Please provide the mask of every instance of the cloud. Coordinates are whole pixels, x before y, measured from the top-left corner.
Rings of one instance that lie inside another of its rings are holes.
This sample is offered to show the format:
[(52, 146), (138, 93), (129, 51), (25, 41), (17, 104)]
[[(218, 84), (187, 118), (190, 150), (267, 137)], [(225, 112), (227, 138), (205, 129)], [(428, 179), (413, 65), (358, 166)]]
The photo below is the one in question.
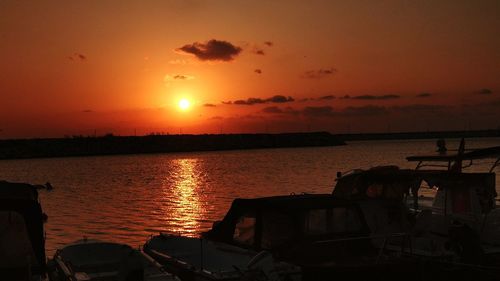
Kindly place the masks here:
[(221, 40), (212, 39), (205, 43), (195, 42), (192, 44), (188, 44), (181, 47), (175, 50), (196, 56), (199, 60), (206, 61), (231, 61), (235, 59), (235, 57), (239, 55), (243, 48), (236, 46), (229, 42)]
[(262, 74), (262, 70), (260, 69), (255, 69), (254, 72), (258, 74)]
[(299, 115), (300, 113), (300, 112), (290, 107), (287, 107), (283, 109), (279, 107), (275, 106), (271, 106), (263, 109), (262, 112), (270, 114), (282, 114), (295, 115)]
[(166, 75), (165, 75), (163, 80), (167, 83), (175, 81), (185, 81), (194, 79), (195, 77), (193, 76), (181, 74), (171, 74), (173, 75), (168, 74)]
[(307, 117), (329, 117), (362, 116), (370, 116), (387, 114), (388, 112), (387, 108), (378, 106), (370, 105), (365, 106), (357, 107), (348, 107), (343, 109), (339, 111), (335, 111), (331, 106), (306, 107), (302, 110), (302, 114)]
[(261, 49), (257, 47), (256, 47), (252, 50), (252, 54), (253, 53), (257, 55), (265, 55), (265, 54), (264, 50)]
[(280, 103), (293, 102), (294, 100), (293, 98), (289, 96), (287, 97), (280, 95), (276, 95), (274, 96), (265, 100), (268, 102), (275, 103)]
[(202, 106), (207, 107), (216, 107), (216, 105), (214, 104), (208, 103), (206, 103)]
[(393, 111), (398, 111), (406, 113), (434, 113), (438, 111), (442, 111), (446, 109), (449, 109), (451, 107), (444, 105), (439, 105), (419, 104), (409, 104), (411, 105), (395, 106), (389, 108)]
[(237, 100), (233, 102), (233, 104), (240, 105), (248, 105), (261, 104), (266, 103), (266, 101), (260, 98), (249, 98), (246, 100)]
[(87, 60), (87, 59), (86, 55), (79, 53), (76, 52), (71, 55), (67, 57), (68, 59), (72, 61), (76, 61), (83, 62)]
[(269, 47), (271, 47), (275, 44), (274, 43), (270, 41), (266, 41), (263, 43)]
[(302, 110), (302, 114), (307, 117), (330, 117), (335, 115), (335, 113), (332, 106), (320, 106), (318, 107), (306, 107)]
[(304, 72), (305, 73), (301, 76), (304, 78), (311, 79), (317, 79), (326, 77), (334, 74), (338, 71), (334, 68), (326, 68), (328, 69), (311, 70)]
[(169, 64), (178, 65), (183, 65), (190, 64), (190, 62), (186, 60), (176, 59), (175, 60), (171, 60), (168, 62)]
[(84, 113), (91, 113), (95, 111), (88, 109), (81, 111)]
[(370, 105), (366, 105), (368, 106), (354, 107), (348, 107), (341, 111), (339, 115), (348, 116), (367, 116), (380, 115), (388, 113), (388, 111), (385, 107)]
[(274, 96), (266, 99), (258, 98), (249, 98), (245, 100), (241, 100), (229, 101), (223, 102), (223, 104), (244, 105), (253, 105), (257, 104), (274, 103), (282, 103), (293, 102), (294, 100), (292, 97), (288, 96), (288, 97), (281, 95), (276, 95)]
[(392, 94), (388, 94), (386, 95), (366, 95), (352, 96), (346, 95), (340, 98), (343, 99), (347, 99), (366, 100), (380, 100), (399, 99), (400, 97), (401, 96)]
[(317, 98), (319, 100), (330, 100), (335, 99), (335, 96), (331, 95), (328, 95), (324, 96)]
[(417, 94), (416, 97), (421, 98), (426, 98), (432, 96), (432, 94), (430, 93), (425, 92), (423, 93)]
[(267, 113), (276, 114), (283, 113), (283, 110), (280, 108), (276, 106), (270, 106), (272, 107), (267, 107), (262, 110), (263, 112)]
[(477, 92), (477, 94), (484, 95), (489, 95), (493, 94), (493, 91), (489, 89), (485, 88)]

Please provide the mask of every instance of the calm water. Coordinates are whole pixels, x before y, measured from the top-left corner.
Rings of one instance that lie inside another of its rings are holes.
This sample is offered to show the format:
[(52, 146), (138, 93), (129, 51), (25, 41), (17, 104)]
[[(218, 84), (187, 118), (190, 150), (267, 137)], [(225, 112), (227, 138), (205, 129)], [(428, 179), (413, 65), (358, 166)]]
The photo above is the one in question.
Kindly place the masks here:
[[(134, 246), (142, 245), (150, 235), (160, 232), (177, 233), (194, 236), (211, 227), (213, 221), (221, 219), (235, 197), (252, 197), (296, 193), (328, 193), (332, 191), (336, 172), (379, 165), (395, 164), (401, 167), (414, 168), (416, 163), (407, 163), (404, 158), (409, 155), (427, 153), (435, 150), (435, 140), (415, 141), (387, 141), (357, 142), (338, 147), (281, 149), (171, 154), (42, 159), (0, 161), (0, 179), (41, 184), (50, 181), (55, 188), (52, 192), (40, 191), (42, 206), (50, 218), (46, 226), (47, 238), (47, 249), (50, 255), (58, 247), (83, 237), (124, 242)], [(466, 142), (468, 147), (479, 147), (500, 145), (500, 139), (479, 139)], [(448, 142), (448, 148), (458, 147), (458, 142)], [(485, 163), (477, 168), (485, 168)], [(498, 178), (496, 187), (500, 186)]]

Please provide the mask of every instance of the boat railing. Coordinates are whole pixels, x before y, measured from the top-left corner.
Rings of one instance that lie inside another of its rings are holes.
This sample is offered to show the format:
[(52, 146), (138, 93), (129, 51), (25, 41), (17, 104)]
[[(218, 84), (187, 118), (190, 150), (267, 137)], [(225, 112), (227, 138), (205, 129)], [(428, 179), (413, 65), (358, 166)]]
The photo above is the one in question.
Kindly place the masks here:
[[(399, 241), (400, 244), (398, 248), (400, 254), (407, 253), (413, 254), (413, 250), (411, 242), (411, 233), (402, 232), (400, 233), (393, 233), (382, 235), (361, 236), (335, 239), (331, 239), (316, 241), (312, 243), (317, 244), (341, 243), (351, 241), (358, 241), (367, 240), (382, 239), (381, 247), (378, 247), (378, 254), (375, 263), (379, 263), (384, 254), (387, 250), (389, 245), (391, 245), (390, 241), (397, 238), (402, 240)], [(395, 252), (394, 250), (390, 250), (391, 252)]]

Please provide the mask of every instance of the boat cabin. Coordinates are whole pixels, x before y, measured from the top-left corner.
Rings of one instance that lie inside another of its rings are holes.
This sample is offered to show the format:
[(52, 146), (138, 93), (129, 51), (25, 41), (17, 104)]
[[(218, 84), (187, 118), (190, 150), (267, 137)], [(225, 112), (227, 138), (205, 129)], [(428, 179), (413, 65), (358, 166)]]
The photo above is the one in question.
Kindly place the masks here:
[(202, 235), (205, 238), (259, 251), (264, 250), (270, 251), (277, 257), (300, 264), (330, 259), (342, 259), (346, 261), (352, 256), (370, 254), (373, 248), (368, 237), (370, 232), (362, 207), (359, 203), (351, 200), (337, 199), (328, 194), (300, 195), (281, 196), (250, 199), (238, 199), (234, 200), (230, 209), (222, 221), (215, 223), (212, 229)]
[(45, 240), (43, 226), (46, 216), (42, 211), (41, 206), (38, 200), (38, 193), (35, 187), (31, 185), (22, 183), (12, 183), (4, 181), (0, 181), (0, 225), (3, 229), (0, 233), (0, 269), (2, 278), (16, 280), (21, 277), (24, 278), (28, 275), (44, 275), (46, 267), (45, 246)]

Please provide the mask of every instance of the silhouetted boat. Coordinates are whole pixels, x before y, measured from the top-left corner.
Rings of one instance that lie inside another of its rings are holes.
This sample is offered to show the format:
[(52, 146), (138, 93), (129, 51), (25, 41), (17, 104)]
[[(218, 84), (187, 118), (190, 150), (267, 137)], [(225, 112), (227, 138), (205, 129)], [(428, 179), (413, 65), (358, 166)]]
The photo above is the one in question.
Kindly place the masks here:
[(146, 254), (138, 250), (132, 248), (128, 245), (94, 240), (83, 239), (70, 244), (59, 250), (58, 250), (49, 264), (49, 276), (52, 281), (108, 280), (119, 281), (174, 281), (179, 279), (163, 270), (159, 264)]
[[(393, 205), (375, 206), (370, 202), (337, 199), (329, 194), (305, 194), (299, 195), (280, 196), (249, 199), (236, 199), (222, 221), (215, 223), (211, 230), (203, 234), (201, 240), (194, 238), (189, 247), (176, 241), (187, 239), (161, 235), (153, 237), (144, 247), (145, 251), (165, 266), (178, 267), (176, 260), (183, 260), (187, 251), (195, 257), (189, 258), (187, 269), (195, 262), (201, 260), (201, 254), (209, 264), (209, 260), (216, 261), (219, 266), (230, 269), (234, 263), (238, 262), (237, 267), (244, 266), (254, 254), (263, 251), (271, 253), (274, 259), (298, 266), (302, 269), (303, 280), (331, 280), (331, 278), (353, 278), (357, 280), (365, 278), (408, 279), (408, 272), (415, 272), (415, 265), (411, 259), (384, 255), (373, 243), (373, 239), (389, 239), (385, 236), (373, 237), (366, 221), (366, 213), (386, 209), (403, 208), (403, 205)], [(240, 261), (235, 258), (221, 258), (221, 251), (212, 250), (206, 255), (204, 248), (225, 249), (229, 247), (231, 253), (236, 251), (252, 253)], [(404, 235), (391, 232), (389, 236), (404, 242)], [(204, 266), (195, 265), (200, 271)], [(217, 271), (215, 266), (209, 271)]]
[[(407, 232), (412, 241), (404, 247), (404, 254), (427, 262), (439, 272), (439, 267), (448, 269), (440, 273), (450, 278), (449, 271), (454, 271), (460, 277), (470, 273), (470, 277), (495, 278), (500, 274), (500, 212), (496, 207), (495, 174), (492, 170), (500, 164), (500, 147), (481, 149), (465, 152), (463, 140), (457, 153), (421, 156), (409, 156), (408, 161), (418, 161), (417, 169), (400, 169), (395, 166), (376, 167), (368, 170), (358, 170), (339, 177), (333, 193), (334, 197), (350, 200), (363, 200), (400, 202), (409, 206), (407, 216), (401, 217), (409, 227)], [(472, 165), (473, 161), (486, 158), (496, 159), (487, 172), (464, 173), (463, 169)], [(424, 189), (434, 189), (435, 196), (430, 198), (423, 195)], [(386, 225), (393, 224), (394, 218), (387, 217)], [(387, 241), (385, 249), (391, 249), (391, 241)], [(429, 170), (421, 169), (424, 167), (434, 167)], [(374, 222), (382, 218), (368, 220)], [(469, 161), (466, 165), (462, 165), (465, 160)], [(400, 250), (398, 242), (395, 248)], [(442, 166), (446, 169), (435, 169)]]
[(43, 224), (47, 217), (42, 211), (41, 206), (38, 200), (38, 193), (36, 187), (32, 185), (23, 183), (12, 183), (4, 181), (0, 181), (0, 280), (44, 280), (46, 273), (45, 241)]
[(269, 252), (264, 251), (258, 252), (220, 242), (199, 238), (186, 237), (163, 234), (151, 238), (144, 246), (144, 251), (150, 255), (164, 266), (169, 271), (177, 275), (183, 280), (265, 280), (274, 281), (283, 280), (289, 281), (300, 280), (301, 274), (300, 268), (290, 264), (276, 261)]

